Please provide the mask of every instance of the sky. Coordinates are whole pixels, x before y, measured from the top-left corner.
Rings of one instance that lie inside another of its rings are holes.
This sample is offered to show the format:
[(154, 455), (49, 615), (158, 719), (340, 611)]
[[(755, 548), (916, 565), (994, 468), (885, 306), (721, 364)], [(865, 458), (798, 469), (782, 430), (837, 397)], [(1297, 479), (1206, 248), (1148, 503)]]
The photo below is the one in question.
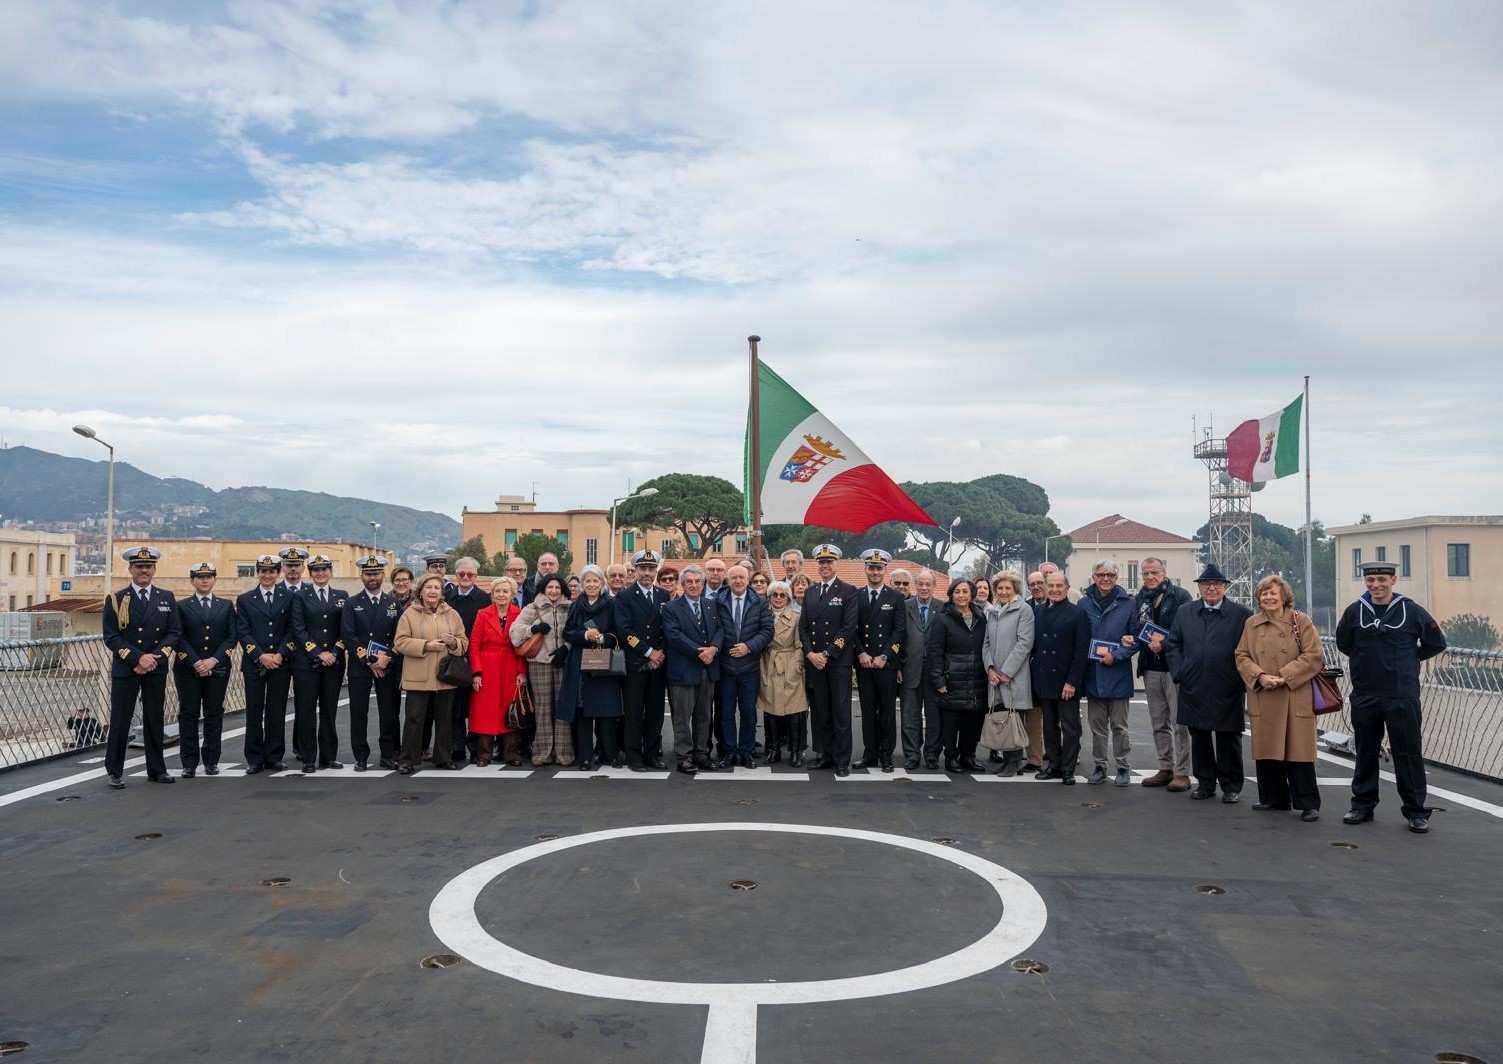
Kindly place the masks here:
[[(493, 3), (290, 0), (218, 2), (0, 2), (0, 437), (88, 459), (103, 453), (69, 426), (91, 424), (124, 462), (219, 487), (258, 484), (363, 496), (454, 514), (535, 490), (541, 507), (605, 506), (654, 474), (695, 471), (740, 481), (749, 333), (762, 335), (761, 356), (898, 480), (963, 480), (1004, 471), (1042, 484), (1065, 531), (1114, 512), (1186, 535), (1206, 521), (1207, 473), (1191, 454), (1195, 433), (1276, 412), (1310, 379), (1314, 518), (1331, 525), (1431, 514), (1503, 513), (1503, 123), (1503, 6), (1478, 2), (1146, 3)], [(1303, 522), (1303, 478), (1287, 478), (1255, 496), (1256, 510), (1291, 527)]]

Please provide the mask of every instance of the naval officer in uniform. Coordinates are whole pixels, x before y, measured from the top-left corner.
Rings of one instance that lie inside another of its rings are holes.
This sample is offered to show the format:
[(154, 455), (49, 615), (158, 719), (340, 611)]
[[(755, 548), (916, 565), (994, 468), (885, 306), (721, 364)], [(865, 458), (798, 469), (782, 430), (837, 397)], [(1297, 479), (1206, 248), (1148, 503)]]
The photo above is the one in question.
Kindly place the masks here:
[(395, 597), (382, 589), (386, 561), (372, 554), (357, 560), (365, 590), (347, 597), (340, 621), (341, 637), (346, 650), (349, 699), (350, 738), (357, 772), (367, 771), (370, 752), (367, 727), (370, 699), (373, 690), (377, 701), (379, 765), (384, 769), (396, 769), (400, 743), (400, 676), (392, 648), (401, 609)]
[(659, 554), (649, 549), (636, 551), (632, 559), (637, 582), (621, 590), (612, 603), (617, 630), (624, 643), (627, 674), (624, 680), (624, 755), (627, 767), (634, 771), (666, 768), (662, 747), (665, 696), (667, 691), (666, 652), (662, 611), (670, 599), (668, 592), (656, 586), (656, 575), (660, 562)]
[(279, 578), (283, 562), (269, 553), (258, 558), (255, 565), (258, 586), (241, 594), (236, 601), (237, 636), (241, 650), (241, 666), (246, 691), (245, 774), (255, 774), (263, 770), (281, 771), (287, 767), (282, 761), (285, 749), (285, 714), (292, 673), (291, 612), (294, 598)]
[(892, 555), (878, 547), (862, 551), (868, 585), (858, 593), (858, 626), (856, 679), (862, 718), (863, 757), (858, 767), (879, 767), (884, 772), (893, 772), (893, 758), (897, 740), (898, 673), (902, 662), (902, 651), (907, 638), (905, 601), (901, 593), (885, 584), (886, 571)]
[(805, 595), (799, 629), (807, 666), (806, 672), (813, 701), (812, 716), (822, 758), (814, 768), (835, 770), (837, 776), (848, 776), (851, 753), (851, 673), (858, 626), (857, 588), (835, 576), (835, 563), (843, 555), (837, 546), (827, 543), (816, 546), (813, 552), (820, 578), (809, 587)]
[[(180, 755), (183, 778), (193, 778), (201, 761), (206, 775), (219, 774), (224, 704), (230, 673), (230, 654), (237, 642), (235, 614), (232, 602), (212, 593), (217, 580), (217, 569), (205, 560), (188, 571), (194, 593), (176, 603), (181, 632), (173, 675), (179, 698)], [(199, 736), (199, 719), (203, 722), (202, 745)]]
[(128, 549), (122, 556), (129, 564), (131, 584), (106, 598), (103, 613), (103, 638), (112, 656), (110, 718), (105, 763), (110, 788), (123, 789), (123, 770), (137, 697), (141, 700), (147, 775), (152, 782), (173, 783), (164, 763), (164, 710), (167, 673), (181, 635), (174, 595), (152, 585), (160, 551), (147, 545)]
[(303, 771), (310, 773), (318, 769), (336, 769), (344, 767), (337, 759), (338, 738), (335, 720), (344, 670), (345, 644), (341, 636), (341, 617), (348, 593), (330, 586), (332, 559), (319, 553), (308, 561), (308, 570), (312, 580), (294, 598), (291, 621), (294, 649), (294, 750), (303, 763)]
[(278, 556), (281, 562), (281, 586), (290, 593), (295, 594), (299, 593), (305, 585), (304, 576), (304, 567), (309, 557), (309, 552), (301, 547), (291, 546), (278, 551)]

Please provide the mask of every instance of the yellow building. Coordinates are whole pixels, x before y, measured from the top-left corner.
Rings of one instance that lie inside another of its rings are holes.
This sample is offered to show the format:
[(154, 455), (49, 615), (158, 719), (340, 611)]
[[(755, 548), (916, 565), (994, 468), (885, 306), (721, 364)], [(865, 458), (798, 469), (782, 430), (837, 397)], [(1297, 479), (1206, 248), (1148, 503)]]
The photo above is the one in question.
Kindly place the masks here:
[(12, 528), (0, 528), (0, 609), (14, 611), (47, 601), (59, 593), (55, 588), (57, 580), (70, 578), (74, 572), (76, 559), (76, 541), (73, 533), (31, 531)]
[(1465, 613), (1488, 618), (1495, 625), (1503, 627), (1503, 586), (1493, 577), (1503, 569), (1503, 515), (1479, 516), (1432, 516), (1326, 528), (1335, 541), (1336, 567), (1336, 599), (1338, 612), (1366, 590), (1358, 566), (1365, 561), (1391, 561), (1397, 566), (1397, 590), (1421, 604), (1440, 622)]
[[(266, 554), (274, 555), (290, 545), (299, 546), (313, 554), (324, 554), (332, 560), (332, 585), (349, 591), (361, 587), (356, 559), (372, 553), (372, 546), (350, 542), (319, 543), (313, 542), (290, 544), (285, 541), (224, 541), (192, 538), (154, 539), (140, 541), (161, 551), (154, 583), (176, 595), (190, 594), (192, 588), (186, 572), (202, 560), (211, 563), (218, 571), (217, 593), (231, 597), (255, 585), (255, 559)], [(48, 586), (52, 596), (102, 598), (106, 591), (104, 579), (97, 575), (71, 578), (67, 590), (62, 589), (60, 580), (55, 578)], [(130, 580), (129, 566), (119, 555), (137, 541), (117, 541), (108, 588), (118, 588)]]

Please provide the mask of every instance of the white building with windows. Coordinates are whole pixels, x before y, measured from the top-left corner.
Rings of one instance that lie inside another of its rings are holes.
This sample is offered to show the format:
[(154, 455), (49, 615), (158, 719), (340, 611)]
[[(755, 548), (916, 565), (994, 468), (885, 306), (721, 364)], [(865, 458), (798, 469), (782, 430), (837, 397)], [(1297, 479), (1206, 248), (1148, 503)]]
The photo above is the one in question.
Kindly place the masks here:
[(70, 579), (76, 572), (76, 541), (74, 533), (24, 530), (0, 527), (0, 609), (14, 611), (45, 602), (50, 598), (49, 583), (55, 578)]

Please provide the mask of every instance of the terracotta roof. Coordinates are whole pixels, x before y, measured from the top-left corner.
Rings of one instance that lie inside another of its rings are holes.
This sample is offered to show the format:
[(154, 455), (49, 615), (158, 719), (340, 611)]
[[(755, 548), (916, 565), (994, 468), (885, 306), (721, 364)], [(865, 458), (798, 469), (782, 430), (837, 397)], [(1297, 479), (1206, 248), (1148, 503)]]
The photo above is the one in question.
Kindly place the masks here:
[(1128, 519), (1119, 514), (1112, 514), (1067, 533), (1074, 545), (1078, 548), (1099, 538), (1100, 542), (1143, 544), (1193, 544), (1197, 541), (1161, 529)]
[[(858, 559), (843, 559), (835, 563), (836, 577), (859, 587), (864, 587), (866, 582), (864, 564)], [(942, 597), (946, 594), (950, 580), (947, 574), (935, 569), (929, 569), (935, 579), (935, 595)], [(666, 559), (663, 564), (672, 566), (681, 572), (689, 564), (703, 564), (706, 559)], [(896, 568), (905, 568), (915, 576), (924, 567), (915, 563), (899, 560), (890, 564), (888, 568), (889, 573)], [(806, 559), (802, 570), (813, 581), (818, 581), (818, 573), (815, 561)], [(781, 564), (774, 558), (772, 571), (776, 578), (781, 578), (782, 570)]]
[(95, 613), (103, 614), (103, 599), (98, 597), (65, 597), (27, 607), (17, 612), (62, 612)]

